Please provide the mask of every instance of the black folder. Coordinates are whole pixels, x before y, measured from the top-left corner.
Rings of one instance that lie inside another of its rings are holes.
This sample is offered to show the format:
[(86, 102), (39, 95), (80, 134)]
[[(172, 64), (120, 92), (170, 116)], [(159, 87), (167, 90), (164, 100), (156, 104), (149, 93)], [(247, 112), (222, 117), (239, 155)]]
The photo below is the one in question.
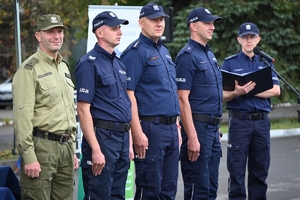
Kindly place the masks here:
[(242, 74), (238, 74), (233, 72), (229, 72), (221, 69), (223, 81), (222, 83), (223, 87), (223, 90), (229, 91), (233, 91), (235, 88), (235, 80), (237, 80), (240, 86), (241, 85), (242, 86), (251, 81), (255, 82), (256, 84), (255, 88), (253, 90), (246, 94), (247, 97), (250, 97), (254, 95), (272, 88), (273, 86), (272, 75), (272, 71), (271, 67), (264, 67), (264, 68), (251, 72)]

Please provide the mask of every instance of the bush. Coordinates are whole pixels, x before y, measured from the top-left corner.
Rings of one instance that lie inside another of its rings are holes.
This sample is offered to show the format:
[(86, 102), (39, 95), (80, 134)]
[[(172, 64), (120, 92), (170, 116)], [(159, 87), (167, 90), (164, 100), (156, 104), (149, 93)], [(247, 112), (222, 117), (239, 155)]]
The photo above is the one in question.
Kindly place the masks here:
[(1, 152), (0, 153), (0, 160), (7, 160), (18, 159), (18, 155), (13, 153), (12, 150), (5, 150)]

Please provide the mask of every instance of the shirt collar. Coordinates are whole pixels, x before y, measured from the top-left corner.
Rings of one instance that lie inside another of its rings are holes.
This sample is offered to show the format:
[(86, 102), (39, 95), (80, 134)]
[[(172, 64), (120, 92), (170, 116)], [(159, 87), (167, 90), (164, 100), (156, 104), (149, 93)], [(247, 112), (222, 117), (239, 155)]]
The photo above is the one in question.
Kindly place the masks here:
[(147, 37), (141, 33), (140, 34), (140, 39), (144, 42), (150, 46), (156, 47), (160, 48), (162, 44), (162, 42), (160, 38), (157, 43), (153, 40)]
[(108, 52), (96, 43), (94, 47), (95, 50), (99, 53), (105, 57), (110, 60), (113, 60), (116, 55), (115, 51), (112, 52), (114, 53), (110, 53)]
[[(38, 55), (47, 62), (49, 63), (53, 63), (56, 64), (56, 60), (51, 56), (46, 53), (39, 48), (37, 50), (37, 55)], [(57, 55), (57, 63), (60, 63), (63, 59), (62, 55), (58, 52)]]
[(256, 56), (255, 55), (252, 57), (251, 58), (243, 52), (241, 50), (240, 53), (240, 57), (244, 60), (252, 60), (256, 59)]
[(196, 48), (200, 50), (206, 51), (206, 52), (210, 50), (210, 48), (208, 44), (205, 45), (205, 46), (201, 44), (198, 42), (197, 42), (194, 40), (190, 38), (189, 37), (188, 43), (195, 47)]

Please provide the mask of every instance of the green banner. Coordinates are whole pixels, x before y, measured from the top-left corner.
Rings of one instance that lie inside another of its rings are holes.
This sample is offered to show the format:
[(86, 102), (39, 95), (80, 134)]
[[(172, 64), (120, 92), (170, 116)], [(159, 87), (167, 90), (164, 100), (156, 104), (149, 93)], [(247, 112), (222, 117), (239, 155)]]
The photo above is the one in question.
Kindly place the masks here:
[(134, 170), (134, 163), (135, 162), (131, 161), (130, 166), (130, 168), (128, 172), (126, 184), (125, 190), (125, 194), (126, 200), (133, 200), (134, 198), (134, 186), (135, 188), (134, 180), (135, 178), (134, 173), (135, 175)]

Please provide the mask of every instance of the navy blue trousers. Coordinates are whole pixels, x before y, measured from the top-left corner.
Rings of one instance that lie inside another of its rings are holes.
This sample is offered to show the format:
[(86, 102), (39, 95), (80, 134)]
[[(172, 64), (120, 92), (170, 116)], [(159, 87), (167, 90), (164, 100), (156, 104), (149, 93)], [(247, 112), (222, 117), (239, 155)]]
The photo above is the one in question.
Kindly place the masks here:
[(178, 175), (179, 155), (179, 146), (177, 125), (175, 123), (171, 125), (153, 122), (151, 121), (141, 121), (142, 128), (148, 139), (148, 149), (146, 152), (146, 158), (144, 159), (135, 158), (134, 161), (135, 165), (136, 177), (135, 181), (136, 185), (136, 191), (134, 199), (137, 200), (175, 200), (176, 196), (177, 188)]
[(219, 169), (220, 159), (222, 152), (220, 140), (219, 135), (219, 126), (215, 126), (205, 123), (197, 121), (193, 121), (197, 132), (198, 139), (200, 143), (200, 154), (196, 162), (191, 162), (188, 158), (188, 154), (187, 143), (188, 139), (184, 127), (181, 132), (183, 141), (181, 148), (181, 167), (182, 175), (184, 183), (184, 200), (213, 200), (217, 197)]
[(125, 200), (125, 188), (129, 166), (130, 166), (129, 151), (129, 135), (127, 131), (126, 133), (109, 131), (101, 128), (96, 128), (96, 136), (102, 152), (105, 157), (106, 163), (100, 175), (96, 176), (92, 174), (92, 167), (90, 164), (92, 153), (91, 149), (85, 138), (83, 136), (82, 147), (82, 155), (83, 155), (81, 163), (82, 171), (82, 176), (85, 195), (84, 200)]
[(230, 118), (229, 125), (229, 131), (227, 149), (227, 168), (229, 172), (228, 189), (228, 196), (230, 200), (246, 200), (246, 195), (245, 180), (246, 166), (248, 161), (248, 200), (265, 200), (266, 198), (267, 185), (266, 181), (270, 164), (270, 122), (268, 116), (264, 114), (264, 119), (258, 120), (245, 120), (237, 118)]

